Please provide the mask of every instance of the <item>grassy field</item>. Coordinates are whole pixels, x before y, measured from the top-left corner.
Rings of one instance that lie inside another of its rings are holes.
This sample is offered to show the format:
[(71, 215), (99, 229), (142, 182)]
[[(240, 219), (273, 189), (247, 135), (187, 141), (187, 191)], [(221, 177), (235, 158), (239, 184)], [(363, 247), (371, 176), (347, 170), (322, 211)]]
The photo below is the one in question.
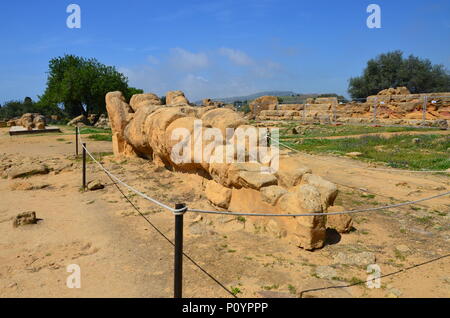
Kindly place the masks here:
[[(426, 128), (404, 127), (378, 127), (370, 126), (348, 125), (337, 126), (329, 125), (318, 125), (298, 126), (298, 124), (291, 123), (289, 124), (283, 124), (279, 126), (280, 130), (280, 135), (283, 139), (298, 138), (299, 136), (303, 137), (312, 137), (345, 136), (373, 133), (405, 132), (406, 131), (422, 131), (426, 132), (440, 130), (436, 128)], [(290, 134), (289, 131), (295, 127), (300, 127), (301, 134), (299, 135)]]
[(322, 153), (344, 155), (350, 152), (360, 152), (362, 155), (356, 158), (361, 160), (386, 163), (389, 167), (417, 170), (445, 170), (450, 168), (450, 136), (446, 136), (429, 134), (419, 135), (398, 135), (387, 138), (380, 136), (366, 136), (358, 138), (326, 139), (301, 139), (295, 142), (289, 141), (285, 143), (298, 150), (316, 153)]

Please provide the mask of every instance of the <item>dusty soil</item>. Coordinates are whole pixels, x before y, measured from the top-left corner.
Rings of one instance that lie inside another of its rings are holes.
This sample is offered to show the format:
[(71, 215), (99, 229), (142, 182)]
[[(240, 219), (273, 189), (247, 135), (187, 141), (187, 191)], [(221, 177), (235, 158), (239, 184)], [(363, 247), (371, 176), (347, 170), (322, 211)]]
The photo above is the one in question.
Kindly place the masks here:
[[(0, 297), (172, 297), (173, 248), (128, 203), (105, 174), (91, 161), (88, 165), (88, 180), (99, 179), (105, 186), (103, 190), (81, 192), (81, 161), (74, 156), (74, 137), (70, 135), (25, 136), (9, 137), (6, 129), (0, 129), (0, 164), (16, 164), (20, 162), (45, 162), (51, 173), (19, 179), (0, 178)], [(309, 297), (450, 297), (450, 256), (412, 269), (406, 268), (449, 254), (449, 198), (445, 197), (417, 205), (355, 216), (354, 231), (341, 235), (334, 233), (323, 249), (309, 253), (280, 239), (272, 237), (251, 218), (239, 219), (228, 216), (196, 215), (189, 212), (185, 217), (185, 252), (229, 290), (234, 289), (238, 297)], [(319, 174), (338, 184), (341, 191), (337, 203), (349, 209), (382, 205), (415, 199), (447, 191), (450, 187), (449, 176), (366, 170), (369, 165), (351, 159), (301, 154), (297, 156)], [(203, 195), (203, 181), (199, 176), (169, 172), (143, 160), (121, 160), (108, 156), (102, 156), (103, 164), (124, 181), (149, 195), (170, 205), (183, 201), (191, 207), (212, 209)], [(231, 297), (227, 292), (185, 259), (184, 276), (184, 296), (189, 297)], [(173, 240), (173, 215), (121, 188), (149, 220)], [(345, 288), (330, 288), (367, 280), (366, 263), (373, 263), (375, 257), (383, 275), (408, 269), (381, 279), (381, 289), (370, 289), (363, 284)], [(13, 228), (11, 218), (24, 211), (37, 211), (38, 224)], [(69, 289), (66, 285), (69, 264), (78, 264), (81, 269), (81, 289)], [(111, 153), (111, 143), (86, 140), (93, 153)], [(315, 288), (324, 288), (317, 291), (303, 292)], [(354, 259), (363, 259), (358, 265)], [(343, 265), (342, 258), (350, 261)]]

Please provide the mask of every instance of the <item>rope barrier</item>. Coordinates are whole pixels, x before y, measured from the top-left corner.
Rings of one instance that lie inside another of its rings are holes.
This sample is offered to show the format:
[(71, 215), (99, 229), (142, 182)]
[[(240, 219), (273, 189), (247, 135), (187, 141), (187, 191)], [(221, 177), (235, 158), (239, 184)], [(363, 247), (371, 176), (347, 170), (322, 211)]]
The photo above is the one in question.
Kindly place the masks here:
[[(86, 152), (102, 169), (110, 179), (113, 183), (117, 189), (122, 195), (131, 205), (148, 224), (170, 244), (175, 248), (175, 243), (170, 240), (165, 234), (144, 215), (140, 210), (125, 194), (120, 188), (117, 182), (125, 186), (129, 189), (134, 189), (126, 184), (116, 177), (105, 168), (94, 157), (86, 148), (82, 142), (81, 144)], [(197, 263), (194, 259), (184, 252), (182, 252), (182, 255), (187, 258), (190, 262), (211, 279), (229, 294), (235, 298), (239, 298), (229, 290), (222, 283), (203, 268)], [(132, 192), (134, 192), (148, 200), (151, 199), (151, 202), (155, 203), (164, 208), (170, 209), (175, 215), (179, 215), (186, 212), (186, 208), (175, 209), (171, 208), (164, 204), (143, 194), (136, 190)], [(79, 137), (81, 142), (81, 137)]]
[(410, 205), (429, 200), (445, 196), (450, 195), (450, 190), (448, 192), (412, 201), (385, 206), (355, 210), (351, 210), (339, 212), (332, 212), (322, 213), (320, 212), (316, 213), (294, 214), (285, 214), (263, 213), (244, 213), (225, 211), (213, 211), (194, 209), (188, 209), (189, 212), (205, 213), (210, 214), (223, 214), (241, 216), (259, 216), (282, 217), (294, 217), (317, 216), (323, 216), (336, 215), (351, 214), (367, 212), (372, 212), (387, 209), (400, 207)]
[(99, 162), (91, 154), (81, 142), (82, 147), (86, 150), (86, 152), (93, 160), (108, 176), (143, 198), (160, 206), (170, 211), (175, 214), (186, 212), (192, 212), (208, 214), (223, 214), (241, 216), (256, 216), (279, 217), (298, 217), (319, 216), (338, 215), (371, 212), (404, 206), (426, 201), (445, 196), (450, 195), (450, 191), (440, 194), (416, 200), (412, 201), (379, 207), (355, 210), (351, 210), (339, 212), (332, 212), (322, 213), (322, 211), (298, 214), (278, 214), (261, 212), (259, 213), (251, 213), (227, 211), (216, 211), (186, 208), (174, 209), (163, 203), (146, 195), (130, 186), (118, 178), (110, 172)]
[(106, 169), (100, 162), (98, 162), (86, 148), (83, 144), (82, 142), (81, 144), (83, 149), (84, 148), (86, 152), (99, 167), (109, 176), (117, 182), (129, 189), (131, 191), (135, 193), (145, 199), (161, 207), (174, 213), (184, 212), (185, 208), (180, 209), (176, 209), (172, 208), (165, 204), (157, 200), (152, 198), (141, 192), (130, 186), (118, 178), (113, 174)]
[[(431, 260), (426, 261), (422, 263), (413, 265), (409, 267), (401, 269), (397, 271), (393, 272), (383, 275), (380, 276), (379, 279), (395, 275), (399, 273), (405, 272), (412, 269), (423, 266), (428, 264), (445, 258), (450, 257), (450, 254), (445, 254), (447, 255), (440, 256)], [(346, 288), (366, 283), (366, 281), (362, 281), (347, 285), (333, 286), (324, 287), (311, 289), (301, 291), (299, 294), (299, 298), (303, 298), (303, 295), (306, 293), (323, 290), (331, 289)]]
[[(341, 212), (319, 213), (289, 214), (257, 213), (243, 213), (227, 211), (213, 211), (197, 209), (192, 209), (185, 207), (178, 209), (174, 209), (163, 203), (155, 199), (150, 197), (130, 186), (121, 180), (104, 167), (87, 149), (83, 143), (80, 134), (76, 134), (81, 144), (83, 149), (90, 157), (108, 176), (122, 195), (145, 220), (167, 241), (175, 248), (175, 244), (161, 231), (153, 224), (125, 194), (120, 188), (118, 184), (119, 183), (136, 194), (149, 201), (163, 208), (172, 212), (175, 216), (180, 215), (186, 212), (191, 212), (213, 214), (221, 214), (245, 216), (269, 216), (273, 217), (282, 216), (288, 217), (305, 216), (310, 216), (350, 214), (356, 213), (369, 212), (398, 207), (409, 205), (445, 196), (450, 195), (450, 191), (440, 194), (412, 201), (401, 203), (380, 207), (346, 211)], [(188, 255), (182, 251), (182, 255), (188, 259), (193, 264), (234, 298), (238, 298), (236, 295), (226, 288), (223, 284), (210, 274), (198, 264)], [(279, 144), (299, 153), (299, 151), (281, 143), (278, 141), (270, 137), (273, 140)], [(300, 298), (304, 293), (322, 289), (313, 289), (300, 292)], [(333, 286), (329, 288), (341, 288), (353, 286), (354, 284), (347, 286)], [(430, 262), (425, 262), (425, 263), (413, 266), (408, 269), (429, 263)], [(384, 277), (398, 273), (397, 272), (382, 276)], [(447, 257), (447, 255), (441, 258)]]

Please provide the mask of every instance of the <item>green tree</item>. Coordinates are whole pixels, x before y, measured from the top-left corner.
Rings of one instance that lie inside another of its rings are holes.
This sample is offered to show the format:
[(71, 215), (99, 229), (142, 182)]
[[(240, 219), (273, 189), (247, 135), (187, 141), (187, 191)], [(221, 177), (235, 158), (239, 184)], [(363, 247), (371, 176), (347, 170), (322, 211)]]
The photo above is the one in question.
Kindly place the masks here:
[(141, 89), (138, 89), (133, 87), (129, 87), (125, 92), (123, 92), (125, 97), (128, 103), (130, 101), (132, 96), (136, 94), (142, 94), (145, 92)]
[(65, 111), (71, 117), (82, 114), (97, 113), (103, 113), (106, 111), (105, 98), (106, 93), (112, 91), (121, 91), (126, 97), (131, 98), (131, 93), (143, 91), (128, 86), (128, 79), (111, 66), (107, 66), (99, 62), (95, 59), (87, 59), (72, 55), (65, 55), (65, 56), (52, 59), (49, 63), (47, 86), (43, 96), (39, 96), (41, 104), (46, 104), (53, 108), (57, 105), (62, 104)]
[(14, 100), (6, 102), (0, 109), (0, 118), (4, 118), (9, 119), (20, 116), (26, 113), (39, 113), (46, 116), (55, 115), (64, 116), (63, 112), (57, 105), (53, 105), (45, 103), (40, 102), (35, 102), (29, 97), (25, 97), (24, 101), (20, 101)]
[(430, 60), (417, 57), (411, 55), (407, 58), (403, 58), (403, 52), (399, 51), (393, 51), (378, 56), (374, 59), (369, 60), (366, 67), (363, 72), (362, 76), (350, 78), (348, 92), (352, 98), (365, 98), (368, 96), (377, 94), (380, 91), (387, 88), (405, 86), (413, 93), (450, 92), (450, 75), (443, 65), (433, 65)]

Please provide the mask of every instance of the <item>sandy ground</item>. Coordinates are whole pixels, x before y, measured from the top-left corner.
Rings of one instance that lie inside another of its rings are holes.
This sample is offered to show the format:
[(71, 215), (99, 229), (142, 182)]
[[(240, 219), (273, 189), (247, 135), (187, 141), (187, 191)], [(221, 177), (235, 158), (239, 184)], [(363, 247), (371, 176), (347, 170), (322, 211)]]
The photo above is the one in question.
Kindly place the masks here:
[[(22, 179), (0, 179), (0, 297), (172, 297), (173, 248), (135, 211), (94, 163), (88, 164), (88, 180), (98, 179), (106, 186), (102, 190), (81, 192), (81, 162), (74, 157), (74, 137), (70, 135), (24, 136), (8, 137), (6, 129), (0, 129), (0, 155), (16, 160), (41, 160), (61, 171)], [(367, 254), (374, 256), (383, 276), (449, 253), (449, 197), (413, 206), (355, 216), (355, 230), (349, 234), (335, 235), (323, 249), (312, 252), (305, 251), (269, 235), (250, 218), (244, 221), (228, 216), (200, 216), (190, 213), (185, 216), (185, 251), (201, 266), (229, 289), (234, 288), (238, 297), (298, 297), (302, 291), (319, 288), (324, 289), (302, 293), (303, 297), (450, 297), (450, 257), (442, 259), (381, 279), (381, 289), (369, 289), (363, 284), (347, 288), (328, 288), (366, 280), (366, 265), (346, 264), (337, 261), (338, 255), (353, 259)], [(450, 184), (449, 176), (385, 172), (367, 170), (368, 165), (351, 159), (302, 154), (298, 156), (317, 173), (340, 185), (338, 204), (349, 208), (369, 207), (410, 200), (448, 191)], [(211, 209), (203, 194), (201, 177), (171, 172), (157, 168), (151, 162), (140, 160), (116, 160), (111, 156), (104, 156), (101, 161), (124, 181), (149, 195), (169, 204), (185, 201), (190, 207)], [(231, 297), (227, 292), (185, 259), (184, 276), (184, 297)], [(139, 197), (128, 195), (145, 216), (172, 240), (173, 236), (173, 216)], [(38, 224), (12, 228), (12, 217), (24, 211), (35, 211), (41, 220)], [(70, 289), (66, 286), (67, 268), (72, 263), (81, 267), (81, 289)], [(95, 153), (112, 151), (110, 142), (95, 142), (87, 140), (89, 149)], [(18, 183), (47, 186), (38, 190), (19, 190)], [(407, 252), (397, 253), (396, 247), (407, 246)]]

